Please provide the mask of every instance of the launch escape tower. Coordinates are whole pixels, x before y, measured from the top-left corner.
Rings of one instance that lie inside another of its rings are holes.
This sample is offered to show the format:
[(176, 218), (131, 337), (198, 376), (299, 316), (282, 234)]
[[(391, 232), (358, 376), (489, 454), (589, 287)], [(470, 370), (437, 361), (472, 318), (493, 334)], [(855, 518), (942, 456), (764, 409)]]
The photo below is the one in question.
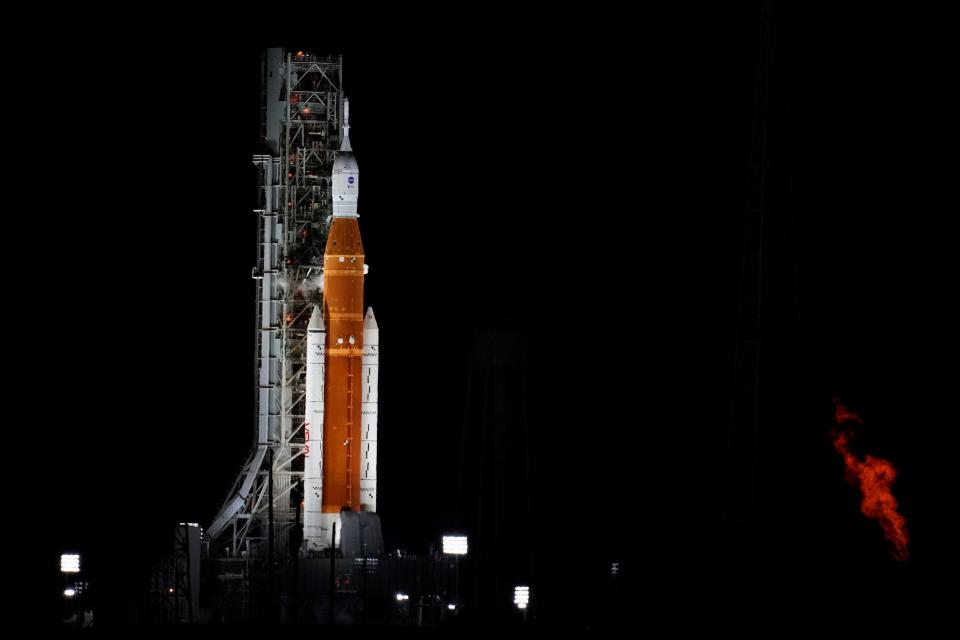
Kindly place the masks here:
[[(300, 522), (304, 462), (307, 328), (314, 305), (322, 305), (322, 266), (327, 234), (333, 212), (331, 176), (343, 136), (344, 98), (342, 91), (342, 59), (269, 48), (264, 58), (262, 72), (261, 136), (265, 151), (252, 159), (259, 170), (260, 208), (256, 210), (258, 250), (257, 263), (252, 274), (257, 283), (255, 361), (257, 400), (255, 445), (207, 532), (220, 556), (266, 556), (268, 541), (272, 552), (282, 553), (299, 538), (293, 524)], [(272, 520), (274, 536), (270, 540), (269, 524)]]

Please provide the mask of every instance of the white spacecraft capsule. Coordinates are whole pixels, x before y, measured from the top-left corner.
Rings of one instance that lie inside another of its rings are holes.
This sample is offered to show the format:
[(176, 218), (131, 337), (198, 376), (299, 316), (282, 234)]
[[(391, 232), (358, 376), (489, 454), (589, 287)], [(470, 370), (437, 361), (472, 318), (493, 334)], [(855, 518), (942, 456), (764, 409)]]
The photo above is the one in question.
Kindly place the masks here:
[(357, 208), (359, 189), (359, 170), (351, 148), (349, 136), (349, 101), (344, 99), (344, 123), (340, 150), (336, 155), (332, 171), (332, 185), (333, 217), (358, 217)]

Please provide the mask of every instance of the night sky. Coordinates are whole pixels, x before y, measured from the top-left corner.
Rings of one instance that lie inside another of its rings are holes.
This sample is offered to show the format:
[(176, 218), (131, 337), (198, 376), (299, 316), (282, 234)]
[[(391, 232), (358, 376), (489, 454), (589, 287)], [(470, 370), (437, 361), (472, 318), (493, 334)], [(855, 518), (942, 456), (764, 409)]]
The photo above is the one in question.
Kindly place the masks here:
[[(853, 620), (938, 605), (935, 583), (957, 555), (942, 484), (952, 421), (950, 386), (955, 349), (952, 226), (955, 130), (947, 97), (954, 81), (925, 15), (795, 12), (776, 15), (771, 128), (779, 216), (795, 222), (795, 254), (783, 253), (795, 278), (777, 291), (796, 323), (771, 339), (786, 371), (777, 404), (784, 422), (764, 424), (763, 542), (757, 573), (721, 545), (724, 473), (759, 10), (642, 13), (604, 37), (605, 20), (584, 40), (573, 22), (492, 30), (478, 35), (387, 36), (374, 44), (345, 37), (286, 40), (195, 31), (173, 40), (127, 36), (71, 41), (59, 50), (30, 51), (37, 69), (57, 69), (57, 117), (25, 137), (29, 189), (16, 195), (33, 223), (15, 231), (19, 268), (11, 289), (26, 296), (9, 336), (26, 375), (7, 432), (40, 433), (39, 442), (10, 445), (26, 455), (16, 490), (27, 498), (15, 532), (25, 538), (39, 586), (56, 585), (56, 557), (73, 548), (92, 560), (101, 593), (119, 597), (169, 540), (175, 522), (210, 523), (252, 445), (255, 209), (260, 51), (270, 45), (344, 56), (345, 89), (351, 100), (351, 138), (363, 176), (360, 224), (370, 270), (366, 291), (382, 329), (380, 507), (388, 546), (420, 550), (455, 524), (456, 476), (471, 339), (476, 329), (512, 329), (524, 337), (528, 365), (533, 511), (536, 557), (542, 620), (554, 624), (588, 625), (608, 561), (620, 560), (640, 620), (690, 608), (744, 615), (761, 610), (825, 615), (847, 607)], [(864, 517), (828, 437), (835, 393), (865, 418), (860, 450), (891, 460), (903, 475), (893, 486), (912, 537), (907, 565), (892, 562), (879, 527)]]

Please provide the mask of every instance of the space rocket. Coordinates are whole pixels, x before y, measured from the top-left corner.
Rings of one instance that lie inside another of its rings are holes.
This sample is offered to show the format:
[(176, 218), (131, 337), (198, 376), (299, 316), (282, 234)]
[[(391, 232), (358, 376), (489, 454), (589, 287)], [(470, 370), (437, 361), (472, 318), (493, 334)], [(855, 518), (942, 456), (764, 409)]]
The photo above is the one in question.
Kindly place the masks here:
[[(376, 511), (377, 483), (377, 421), (379, 353), (379, 329), (372, 309), (363, 310), (363, 288), (366, 269), (357, 213), (359, 173), (349, 140), (349, 103), (345, 99), (342, 143), (332, 169), (333, 210), (323, 261), (323, 308), (314, 307), (308, 327), (304, 435), (304, 541), (307, 552), (339, 545), (340, 511)], [(335, 523), (338, 540), (332, 539)]]

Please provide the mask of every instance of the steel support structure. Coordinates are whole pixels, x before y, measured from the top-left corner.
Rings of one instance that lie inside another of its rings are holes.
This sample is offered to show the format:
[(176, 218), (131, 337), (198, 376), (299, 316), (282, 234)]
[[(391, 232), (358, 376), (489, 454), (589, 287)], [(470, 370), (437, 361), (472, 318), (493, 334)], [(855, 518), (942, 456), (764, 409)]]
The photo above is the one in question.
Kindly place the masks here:
[[(328, 227), (332, 213), (331, 172), (342, 133), (342, 59), (270, 48), (263, 59), (263, 83), (261, 132), (264, 151), (252, 158), (259, 171), (259, 207), (256, 211), (258, 256), (252, 277), (257, 281), (255, 361), (256, 416), (254, 446), (207, 533), (214, 541), (212, 552), (221, 557), (265, 557), (268, 537), (267, 513), (272, 498), (277, 555), (286, 553), (301, 491), (292, 491), (302, 480), (303, 468), (306, 331), (313, 304), (322, 305), (322, 265)], [(273, 450), (273, 497), (268, 492), (268, 448)]]

